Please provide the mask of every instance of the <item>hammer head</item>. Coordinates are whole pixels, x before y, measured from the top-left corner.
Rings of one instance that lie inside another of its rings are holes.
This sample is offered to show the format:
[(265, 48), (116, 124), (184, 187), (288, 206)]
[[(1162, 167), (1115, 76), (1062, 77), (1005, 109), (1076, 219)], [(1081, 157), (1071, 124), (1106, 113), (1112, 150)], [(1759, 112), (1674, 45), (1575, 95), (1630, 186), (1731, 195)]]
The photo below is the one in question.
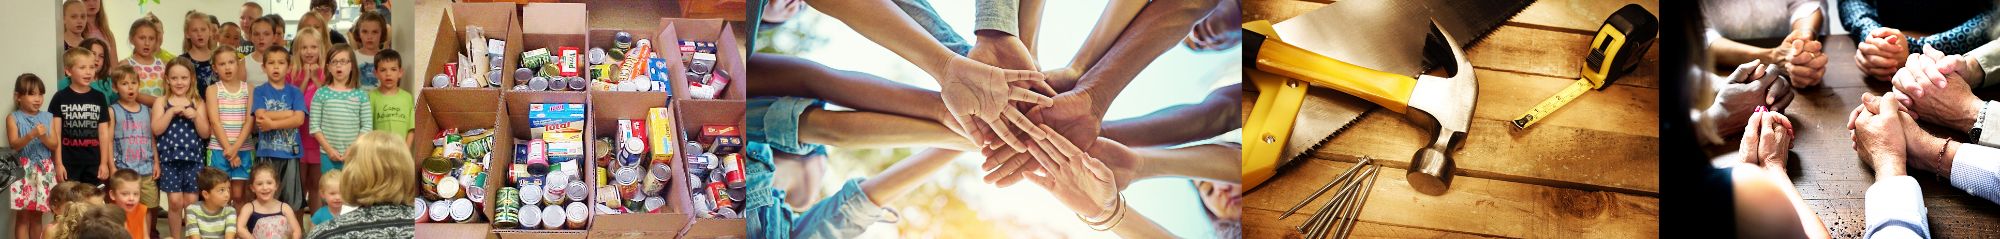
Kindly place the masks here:
[(1433, 141), (1413, 156), (1407, 178), (1413, 188), (1425, 194), (1440, 195), (1448, 189), (1453, 165), (1449, 155), (1457, 149), (1465, 137), (1478, 93), (1472, 65), (1468, 61), (1462, 45), (1433, 21), (1434, 29), (1443, 39), (1452, 59), (1436, 59), (1440, 62), (1454, 62), (1444, 65), (1450, 77), (1419, 75), (1409, 101), (1406, 117), (1420, 126), (1435, 128)]

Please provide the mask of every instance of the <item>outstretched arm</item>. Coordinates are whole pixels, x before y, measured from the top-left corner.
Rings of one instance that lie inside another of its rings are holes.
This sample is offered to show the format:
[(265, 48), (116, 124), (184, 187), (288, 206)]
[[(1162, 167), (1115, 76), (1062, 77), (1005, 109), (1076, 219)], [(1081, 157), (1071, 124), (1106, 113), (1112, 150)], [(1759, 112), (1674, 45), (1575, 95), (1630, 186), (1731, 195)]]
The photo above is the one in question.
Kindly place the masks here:
[(1243, 127), (1240, 119), (1242, 91), (1241, 84), (1219, 88), (1213, 91), (1202, 102), (1195, 104), (1173, 106), (1139, 117), (1104, 122), (1102, 136), (1135, 147), (1147, 147), (1175, 145), (1208, 138)]
[(927, 149), (898, 162), (876, 176), (861, 183), (861, 190), (877, 205), (889, 205), (916, 188), (925, 176), (927, 177), (938, 169), (946, 165), (954, 158), (960, 155), (960, 151), (941, 149)]

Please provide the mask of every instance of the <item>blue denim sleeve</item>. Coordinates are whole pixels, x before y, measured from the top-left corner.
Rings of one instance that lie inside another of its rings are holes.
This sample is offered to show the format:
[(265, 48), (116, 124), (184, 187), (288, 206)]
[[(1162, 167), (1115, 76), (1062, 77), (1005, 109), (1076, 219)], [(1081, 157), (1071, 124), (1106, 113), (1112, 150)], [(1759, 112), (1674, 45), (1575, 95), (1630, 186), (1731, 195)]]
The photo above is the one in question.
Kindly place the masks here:
[(861, 190), (859, 184), (864, 179), (857, 178), (848, 180), (841, 189), (833, 195), (818, 202), (800, 217), (796, 219), (792, 229), (793, 238), (819, 239), (846, 238), (855, 237), (864, 232), (867, 226), (881, 221), (888, 212), (871, 201)]

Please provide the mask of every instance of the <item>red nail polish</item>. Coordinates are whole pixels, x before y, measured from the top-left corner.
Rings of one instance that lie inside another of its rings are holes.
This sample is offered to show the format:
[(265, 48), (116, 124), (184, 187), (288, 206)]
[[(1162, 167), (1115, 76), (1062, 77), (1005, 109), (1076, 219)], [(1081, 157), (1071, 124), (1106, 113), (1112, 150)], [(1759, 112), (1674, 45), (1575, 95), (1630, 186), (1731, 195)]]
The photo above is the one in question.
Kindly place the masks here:
[(1758, 113), (1764, 112), (1768, 109), (1767, 108), (1766, 106), (1757, 106), (1754, 112), (1760, 112)]

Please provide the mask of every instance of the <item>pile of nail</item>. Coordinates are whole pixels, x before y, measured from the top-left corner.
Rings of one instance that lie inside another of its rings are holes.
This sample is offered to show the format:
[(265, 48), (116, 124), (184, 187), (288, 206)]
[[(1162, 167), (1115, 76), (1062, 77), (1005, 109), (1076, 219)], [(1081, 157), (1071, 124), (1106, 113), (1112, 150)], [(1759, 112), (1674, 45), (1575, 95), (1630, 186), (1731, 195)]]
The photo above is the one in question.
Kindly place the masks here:
[(435, 149), (423, 161), (423, 171), (421, 179), (421, 195), (416, 199), (419, 222), (432, 222), (451, 223), (480, 221), (483, 216), (480, 209), (486, 202), (486, 188), (484, 183), (487, 178), (488, 164), (491, 160), (491, 146), (494, 141), (493, 132), (488, 129), (475, 129), (463, 131), (456, 129), (449, 129), (441, 132), (432, 142)]
[(498, 39), (489, 39), (484, 36), (483, 28), (476, 26), (468, 26), (466, 30), (463, 52), (457, 55), (456, 61), (445, 63), (445, 71), (433, 77), (430, 86), (435, 88), (458, 87), (469, 88), (492, 87), (500, 87), (502, 67), (500, 63), (504, 62), (505, 41)]
[(1359, 162), (1300, 202), (1288, 209), (1281, 215), (1280, 219), (1290, 216), (1339, 184), (1339, 189), (1331, 199), (1321, 207), (1301, 226), (1294, 228), (1296, 232), (1305, 234), (1304, 238), (1313, 239), (1330, 237), (1337, 238), (1346, 238), (1356, 223), (1360, 212), (1367, 199), (1381, 167), (1373, 164), (1373, 158), (1362, 157)]

